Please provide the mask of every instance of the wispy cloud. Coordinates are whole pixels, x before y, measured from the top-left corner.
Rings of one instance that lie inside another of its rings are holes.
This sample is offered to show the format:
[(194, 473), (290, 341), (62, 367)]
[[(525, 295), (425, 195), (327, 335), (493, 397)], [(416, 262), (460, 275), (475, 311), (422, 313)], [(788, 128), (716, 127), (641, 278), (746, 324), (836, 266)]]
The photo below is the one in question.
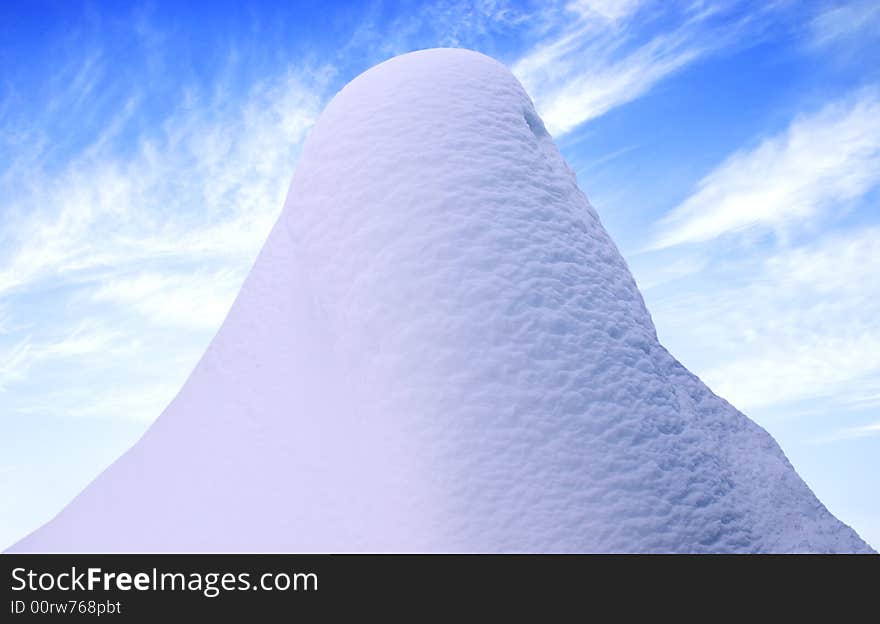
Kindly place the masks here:
[(104, 280), (93, 296), (94, 300), (122, 305), (125, 309), (139, 313), (152, 323), (164, 327), (174, 326), (189, 329), (213, 330), (219, 326), (237, 292), (244, 275), (245, 266), (234, 266), (210, 271), (198, 270), (182, 273), (167, 271), (145, 271), (132, 275), (123, 275)]
[(700, 181), (695, 192), (659, 222), (657, 233), (651, 246), (656, 249), (687, 243), (705, 242), (729, 233), (773, 231), (783, 235), (790, 229), (865, 193), (880, 182), (880, 97), (876, 90), (865, 90), (845, 99), (837, 101), (812, 114), (798, 117), (781, 133), (764, 139), (754, 148), (741, 150), (733, 154)]
[(18, 379), (26, 372), (33, 357), (31, 354), (31, 346), (28, 340), (20, 340), (0, 351), (0, 392), (4, 392), (9, 384)]
[[(171, 398), (232, 303), (241, 282), (281, 208), (300, 146), (322, 107), (333, 71), (331, 67), (300, 65), (263, 75), (242, 91), (219, 80), (208, 87), (188, 86), (179, 95), (178, 104), (158, 119), (138, 104), (148, 97), (142, 89), (128, 93), (114, 114), (87, 136), (67, 143), (63, 156), (43, 138), (45, 129), (59, 126), (77, 100), (88, 102), (100, 92), (102, 54), (95, 52), (61, 72), (72, 79), (65, 91), (60, 82), (55, 88), (56, 106), (50, 106), (27, 126), (18, 119), (0, 117), (0, 127), (14, 129), (18, 141), (36, 147), (21, 152), (8, 145), (11, 159), (0, 176), (0, 300), (3, 304), (2, 325), (17, 328), (15, 332), (0, 333), (0, 390), (6, 389), (5, 415), (45, 413), (112, 417), (121, 413), (156, 415)], [(78, 328), (72, 333), (58, 333), (59, 328)], [(187, 337), (176, 336), (183, 327)]]
[(56, 362), (67, 359), (76, 359), (98, 354), (110, 358), (124, 347), (121, 341), (124, 337), (122, 332), (108, 328), (101, 323), (84, 319), (73, 329), (59, 334), (57, 330), (43, 330), (38, 337), (32, 335), (19, 339), (0, 350), (0, 392), (5, 392), (7, 387), (15, 382), (27, 377), (31, 369), (47, 361)]
[(880, 6), (873, 0), (858, 0), (856, 1), (830, 5), (816, 15), (809, 24), (810, 37), (809, 44), (814, 47), (821, 48), (842, 43), (846, 45), (851, 45), (859, 41), (863, 35), (876, 39), (880, 30)]
[(300, 143), (320, 110), (322, 97), (313, 83), (324, 80), (320, 73), (291, 71), (272, 83), (257, 84), (242, 103), (224, 104), (225, 92), (206, 100), (192, 94), (186, 107), (163, 122), (160, 131), (137, 136), (133, 155), (120, 155), (100, 136), (59, 171), (32, 166), (26, 177), (2, 188), (6, 213), (21, 216), (3, 230), (10, 243), (4, 247), (0, 292), (31, 286), (42, 280), (178, 255), (191, 259), (199, 254), (244, 252), (251, 255), (262, 241), (280, 207)]
[[(660, 3), (631, 0), (619, 2), (584, 0), (567, 3), (562, 12), (545, 18), (550, 22), (549, 33), (513, 65), (513, 70), (532, 96), (551, 134), (557, 137), (569, 132), (581, 124), (644, 95), (662, 80), (703, 57), (738, 42), (748, 33), (753, 41), (758, 38), (763, 22), (762, 16), (769, 8), (755, 9), (747, 16), (731, 16), (729, 9), (738, 3)], [(714, 20), (721, 15), (727, 16), (722, 29)]]
[(818, 443), (825, 443), (871, 437), (880, 436), (880, 422), (877, 422), (861, 426), (844, 428), (830, 435), (817, 440)]
[(880, 315), (880, 230), (875, 227), (824, 236), (814, 243), (758, 257), (718, 263), (705, 271), (697, 287), (689, 286), (675, 294), (674, 288), (653, 302), (652, 311), (660, 329), (661, 339), (720, 394), (744, 410), (834, 395), (841, 401), (862, 395), (867, 387), (880, 387), (880, 332), (876, 320)]

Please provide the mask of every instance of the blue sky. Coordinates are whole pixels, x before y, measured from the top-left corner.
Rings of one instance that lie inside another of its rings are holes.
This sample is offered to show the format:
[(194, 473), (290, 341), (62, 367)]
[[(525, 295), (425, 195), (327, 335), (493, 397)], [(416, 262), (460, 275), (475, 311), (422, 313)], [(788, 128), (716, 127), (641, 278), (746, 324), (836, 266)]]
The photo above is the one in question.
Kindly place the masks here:
[(481, 50), (505, 62), (521, 80), (637, 278), (664, 345), (713, 389), (770, 431), (821, 501), (880, 548), (880, 6), (875, 2), (667, 2), (592, 0), (577, 2), (291, 2), (119, 3), (34, 0), (0, 5), (0, 548), (46, 520), (137, 438), (172, 398), (220, 324), (281, 207), (302, 141), (329, 98), (356, 74), (396, 54), (427, 47), (458, 46)]

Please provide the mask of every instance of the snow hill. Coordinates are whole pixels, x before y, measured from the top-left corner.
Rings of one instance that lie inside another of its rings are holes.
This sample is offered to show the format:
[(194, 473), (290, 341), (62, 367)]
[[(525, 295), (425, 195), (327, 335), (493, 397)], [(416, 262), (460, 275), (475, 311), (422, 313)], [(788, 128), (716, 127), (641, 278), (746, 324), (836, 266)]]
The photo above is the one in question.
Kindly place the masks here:
[(282, 213), (223, 325), (177, 397), (138, 443), (104, 472), (53, 520), (16, 545), (12, 551), (419, 551), (870, 552), (855, 532), (832, 516), (801, 480), (769, 434), (712, 392), (662, 347), (632, 276), (517, 80), (500, 63), (472, 51), (442, 49), (406, 54), (381, 64), (352, 81), (330, 102), (305, 145)]

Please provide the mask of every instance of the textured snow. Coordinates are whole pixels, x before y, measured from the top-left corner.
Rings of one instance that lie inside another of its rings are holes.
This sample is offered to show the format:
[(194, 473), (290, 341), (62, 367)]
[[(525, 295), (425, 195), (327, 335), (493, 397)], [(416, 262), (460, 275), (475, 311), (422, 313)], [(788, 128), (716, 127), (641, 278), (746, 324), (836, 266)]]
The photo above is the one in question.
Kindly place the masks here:
[(399, 56), (359, 76), (330, 101), (301, 154), (284, 209), (225, 322), (183, 389), (143, 438), (50, 522), (14, 547), (18, 551), (420, 551), (869, 552), (855, 532), (832, 516), (801, 480), (769, 434), (712, 392), (662, 347), (630, 271), (551, 140), (524, 89), (504, 66), (483, 55), (463, 50), (430, 50)]

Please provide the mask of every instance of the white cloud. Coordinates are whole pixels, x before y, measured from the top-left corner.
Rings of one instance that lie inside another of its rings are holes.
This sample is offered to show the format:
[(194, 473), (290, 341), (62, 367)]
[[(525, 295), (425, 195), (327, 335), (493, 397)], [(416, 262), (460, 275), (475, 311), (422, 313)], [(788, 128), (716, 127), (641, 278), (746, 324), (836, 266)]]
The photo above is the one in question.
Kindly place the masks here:
[(688, 256), (683, 255), (661, 263), (651, 262), (639, 267), (638, 280), (638, 286), (641, 292), (661, 287), (675, 281), (698, 273), (708, 267), (709, 259), (705, 256), (692, 255)]
[(852, 384), (861, 383), (863, 376), (876, 375), (880, 368), (880, 336), (874, 334), (866, 336), (841, 336), (815, 331), (803, 336), (801, 341), (786, 340), (757, 347), (755, 353), (711, 369), (705, 373), (705, 379), (714, 390), (743, 409), (748, 409), (849, 392)]
[(833, 44), (846, 43), (864, 34), (871, 35), (876, 38), (880, 24), (880, 7), (875, 0), (864, 0), (831, 5), (816, 15), (809, 24), (810, 36), (809, 42), (812, 47), (823, 48)]
[(875, 319), (880, 318), (880, 228), (874, 227), (826, 236), (809, 245), (773, 253), (763, 258), (745, 257), (729, 264), (720, 261), (706, 270), (698, 282), (668, 291), (649, 302), (663, 342), (718, 393), (745, 410), (831, 396), (840, 404), (863, 395), (866, 388), (880, 388), (880, 330)]
[(574, 0), (566, 5), (567, 10), (579, 13), (583, 18), (588, 18), (595, 15), (610, 21), (617, 21), (628, 17), (634, 13), (638, 7), (642, 4), (642, 0)]
[(515, 63), (512, 69), (531, 95), (549, 131), (558, 138), (585, 122), (644, 95), (659, 82), (704, 56), (734, 44), (746, 34), (754, 41), (761, 28), (763, 14), (773, 9), (772, 5), (752, 10), (746, 19), (728, 16), (722, 28), (712, 21), (731, 7), (731, 3), (693, 4), (643, 2), (632, 0), (617, 2), (602, 0), (582, 0), (567, 4), (564, 13), (544, 16), (551, 23), (550, 33)]
[[(291, 68), (253, 84), (243, 95), (232, 93), (221, 84), (214, 92), (187, 91), (176, 109), (163, 120), (131, 125), (140, 113), (138, 92), (131, 94), (130, 104), (57, 165), (49, 149), (9, 150), (13, 157), (0, 177), (0, 212), (5, 218), (0, 233), (0, 299), (4, 305), (1, 325), (15, 330), (0, 334), (0, 391), (5, 391), (5, 414), (112, 417), (122, 414), (138, 418), (155, 417), (173, 396), (227, 312), (243, 278), (281, 209), (300, 145), (322, 107), (331, 68)], [(98, 54), (76, 74), (76, 95), (58, 91), (58, 102), (82, 98), (100, 67)], [(40, 137), (46, 119), (33, 120), (34, 128), (22, 127), (15, 119), (2, 118), (26, 144), (26, 137)]]
[(844, 428), (830, 435), (816, 440), (815, 442), (821, 444), (839, 441), (880, 436), (880, 421), (862, 426)]
[(880, 422), (879, 422), (857, 428), (854, 428), (852, 431), (858, 435), (880, 435)]
[(27, 377), (31, 370), (46, 362), (57, 362), (61, 360), (76, 360), (99, 354), (103, 357), (110, 357), (124, 350), (124, 335), (119, 331), (107, 328), (103, 323), (82, 319), (73, 330), (60, 333), (55, 328), (45, 328), (37, 338), (31, 335), (17, 340), (7, 345), (0, 345), (0, 392), (5, 392), (8, 386)]
[(757, 148), (738, 150), (699, 182), (697, 191), (661, 220), (651, 247), (656, 249), (687, 243), (705, 242), (729, 233), (771, 230), (784, 235), (789, 228), (810, 220), (868, 191), (880, 182), (880, 100), (876, 91), (862, 91), (852, 97), (832, 103), (816, 113), (795, 119), (785, 131), (761, 141)]
[(182, 273), (144, 271), (130, 276), (126, 275), (103, 281), (92, 297), (97, 301), (107, 301), (122, 305), (141, 314), (157, 325), (164, 327), (176, 326), (186, 329), (214, 330), (218, 327), (226, 315), (244, 276), (244, 267), (239, 266), (232, 269), (221, 269), (214, 271), (197, 271)]
[[(160, 382), (141, 382), (135, 387), (109, 387), (98, 392), (91, 389), (76, 388), (56, 390), (48, 389), (39, 397), (24, 401), (16, 407), (16, 414), (28, 417), (39, 417), (47, 414), (56, 418), (105, 419), (109, 418), (129, 421), (152, 422), (168, 405), (170, 400), (180, 389), (180, 382), (174, 379)], [(165, 375), (170, 379), (173, 375)]]
[(94, 53), (81, 63), (72, 60), (58, 76), (67, 77), (74, 92), (64, 91), (62, 79), (53, 88), (56, 104), (26, 119), (0, 115), (1, 146), (10, 156), (0, 175), (0, 336), (0, 388), (3, 416), (18, 422), (38, 416), (146, 420), (154, 419), (175, 395), (228, 310), (241, 282), (281, 208), (301, 143), (322, 107), (332, 68), (294, 67), (253, 83), (244, 92), (231, 90), (222, 79), (204, 91), (189, 88), (165, 118), (143, 120), (157, 111), (138, 108), (145, 97), (141, 90), (131, 92), (119, 112), (84, 131), (86, 140), (71, 142), (61, 158), (42, 130), (62, 124), (78, 101), (90, 105), (96, 78), (102, 70), (102, 54)]
[(60, 172), (32, 166), (26, 177), (12, 180), (2, 188), (4, 210), (21, 216), (2, 232), (9, 242), (3, 249), (0, 273), (0, 293), (33, 286), (45, 279), (66, 279), (71, 275), (181, 256), (193, 261), (219, 255), (247, 263), (263, 241), (283, 201), (300, 143), (319, 112), (326, 72), (290, 72), (274, 82), (256, 85), (242, 105), (224, 103), (225, 92), (209, 99), (194, 98), (182, 112), (166, 119), (159, 132), (143, 134), (136, 139), (137, 150), (131, 155), (119, 156), (102, 136), (77, 155)]
[(21, 378), (29, 366), (33, 358), (31, 354), (32, 348), (30, 341), (25, 339), (19, 341), (0, 351), (0, 385), (0, 392), (5, 392), (8, 385), (14, 381)]

